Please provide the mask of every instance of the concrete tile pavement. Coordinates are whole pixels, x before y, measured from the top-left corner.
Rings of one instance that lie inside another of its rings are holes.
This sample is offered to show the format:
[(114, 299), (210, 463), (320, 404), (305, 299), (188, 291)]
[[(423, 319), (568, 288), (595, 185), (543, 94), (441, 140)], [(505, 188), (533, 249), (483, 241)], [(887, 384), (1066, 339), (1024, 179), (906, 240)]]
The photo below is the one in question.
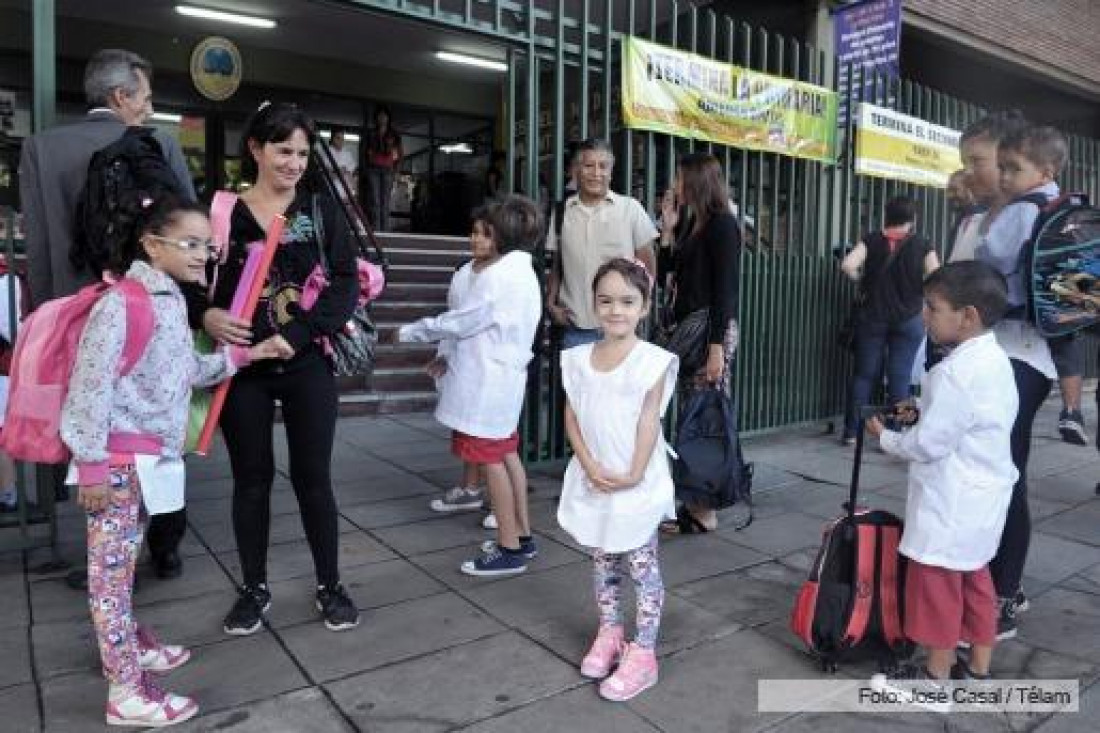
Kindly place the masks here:
[[(194, 661), (166, 679), (170, 688), (199, 697), (204, 714), (180, 730), (309, 733), (328, 731), (614, 732), (839, 731), (1039, 730), (1045, 733), (1094, 730), (1100, 697), (1100, 505), (1093, 488), (1100, 477), (1100, 457), (1094, 449), (1068, 446), (1056, 438), (1053, 402), (1039, 418), (1031, 471), (1035, 532), (1025, 580), (1033, 609), (1020, 617), (1020, 636), (998, 650), (994, 671), (1001, 677), (1077, 678), (1083, 682), (1082, 713), (1048, 718), (979, 716), (759, 714), (756, 710), (756, 683), (761, 678), (816, 678), (819, 673), (786, 626), (793, 597), (818, 546), (824, 522), (839, 512), (851, 466), (851, 453), (810, 428), (747, 441), (747, 457), (757, 462), (756, 523), (736, 531), (728, 520), (712, 536), (669, 539), (661, 547), (668, 599), (662, 632), (660, 685), (627, 705), (604, 703), (576, 668), (594, 627), (588, 560), (554, 522), (558, 466), (532, 469), (532, 515), (541, 554), (525, 577), (490, 581), (463, 577), (456, 567), (488, 533), (479, 528), (480, 513), (440, 516), (425, 507), (430, 495), (453, 484), (461, 467), (446, 455), (446, 433), (424, 415), (341, 420), (333, 470), (341, 511), (343, 578), (364, 614), (360, 629), (339, 635), (324, 631), (312, 606), (312, 566), (288, 481), (285, 451), (280, 448), (269, 566), (275, 600), (269, 630), (247, 639), (226, 638), (219, 626), (232, 600), (237, 561), (229, 518), (231, 488), (224, 450), (190, 466), (190, 518), (184, 578), (158, 582), (142, 567), (136, 613), (168, 639), (192, 646)], [(84, 596), (66, 588), (59, 572), (36, 573), (43, 552), (0, 552), (0, 731), (101, 731), (104, 692)], [(869, 450), (861, 503), (898, 510), (904, 506), (905, 465)], [(62, 507), (63, 553), (81, 560), (81, 517), (69, 503)], [(841, 674), (866, 677), (873, 670), (854, 665)]]

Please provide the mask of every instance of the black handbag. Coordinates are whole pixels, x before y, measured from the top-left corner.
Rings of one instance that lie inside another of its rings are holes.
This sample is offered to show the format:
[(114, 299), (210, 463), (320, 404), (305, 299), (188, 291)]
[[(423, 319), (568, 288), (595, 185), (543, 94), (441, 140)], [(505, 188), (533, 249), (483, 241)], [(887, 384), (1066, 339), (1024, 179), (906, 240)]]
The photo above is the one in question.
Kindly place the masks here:
[[(370, 316), (367, 304), (358, 302), (350, 318), (340, 330), (328, 337), (329, 355), (333, 373), (338, 377), (369, 376), (373, 371), (376, 359), (377, 329)], [(331, 281), (329, 264), (324, 251), (324, 230), (322, 214), (319, 207), (319, 198), (315, 194), (312, 199), (312, 216), (317, 240), (321, 266), (327, 280)]]
[(708, 357), (710, 313), (708, 308), (702, 308), (691, 313), (673, 327), (658, 335), (657, 344), (677, 355), (680, 361), (680, 374), (687, 376), (693, 375), (705, 366)]

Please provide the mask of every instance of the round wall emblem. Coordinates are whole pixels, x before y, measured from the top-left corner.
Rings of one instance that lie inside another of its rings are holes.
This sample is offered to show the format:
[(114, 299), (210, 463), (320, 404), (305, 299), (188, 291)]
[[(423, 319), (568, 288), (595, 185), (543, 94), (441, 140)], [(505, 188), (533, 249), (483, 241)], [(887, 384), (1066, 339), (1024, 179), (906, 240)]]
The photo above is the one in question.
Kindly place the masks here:
[(208, 37), (196, 45), (192, 53), (190, 63), (190, 73), (196, 89), (206, 98), (216, 101), (222, 101), (231, 97), (238, 89), (242, 76), (242, 60), (239, 50), (232, 41), (223, 37)]

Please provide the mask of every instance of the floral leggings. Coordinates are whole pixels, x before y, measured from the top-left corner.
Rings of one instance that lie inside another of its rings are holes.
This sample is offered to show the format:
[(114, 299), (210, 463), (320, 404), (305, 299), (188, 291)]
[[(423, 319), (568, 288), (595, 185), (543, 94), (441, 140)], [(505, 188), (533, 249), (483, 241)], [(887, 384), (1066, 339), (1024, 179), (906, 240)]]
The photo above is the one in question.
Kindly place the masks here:
[(145, 524), (142, 509), (141, 488), (134, 465), (111, 466), (110, 481), (114, 494), (108, 507), (100, 511), (87, 512), (88, 574), (89, 603), (105, 677), (113, 684), (136, 687), (141, 679), (139, 630), (132, 613), (132, 595), (136, 561), (140, 548)]
[(648, 543), (637, 549), (624, 553), (615, 554), (596, 549), (594, 556), (594, 584), (601, 626), (621, 626), (624, 622), (621, 599), (622, 593), (621, 585), (624, 578), (624, 565), (635, 585), (637, 630), (635, 644), (646, 649), (653, 649), (656, 645), (664, 599), (664, 587), (658, 562), (657, 537), (655, 533)]

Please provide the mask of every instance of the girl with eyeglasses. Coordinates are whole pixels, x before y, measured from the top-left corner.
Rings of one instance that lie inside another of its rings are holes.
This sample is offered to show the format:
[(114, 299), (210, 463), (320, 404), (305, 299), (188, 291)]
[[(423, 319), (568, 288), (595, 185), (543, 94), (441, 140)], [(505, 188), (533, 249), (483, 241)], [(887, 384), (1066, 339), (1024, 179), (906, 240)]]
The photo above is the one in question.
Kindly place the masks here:
[(132, 368), (120, 375), (130, 307), (119, 289), (109, 290), (93, 308), (82, 335), (61, 418), (61, 437), (73, 454), (80, 504), (87, 512), (89, 603), (104, 672), (109, 688), (105, 722), (112, 725), (164, 726), (182, 722), (198, 713), (194, 699), (164, 692), (149, 674), (173, 671), (191, 658), (188, 649), (163, 643), (133, 619), (132, 596), (135, 567), (147, 516), (182, 509), (184, 489), (183, 449), (192, 387), (215, 385), (254, 360), (284, 357), (290, 350), (277, 335), (249, 348), (223, 348), (211, 355), (196, 354), (180, 284), (204, 282), (211, 230), (209, 219), (199, 205), (169, 198), (140, 202), (135, 234), (113, 248), (112, 268), (149, 292), (153, 323), (149, 340)]

